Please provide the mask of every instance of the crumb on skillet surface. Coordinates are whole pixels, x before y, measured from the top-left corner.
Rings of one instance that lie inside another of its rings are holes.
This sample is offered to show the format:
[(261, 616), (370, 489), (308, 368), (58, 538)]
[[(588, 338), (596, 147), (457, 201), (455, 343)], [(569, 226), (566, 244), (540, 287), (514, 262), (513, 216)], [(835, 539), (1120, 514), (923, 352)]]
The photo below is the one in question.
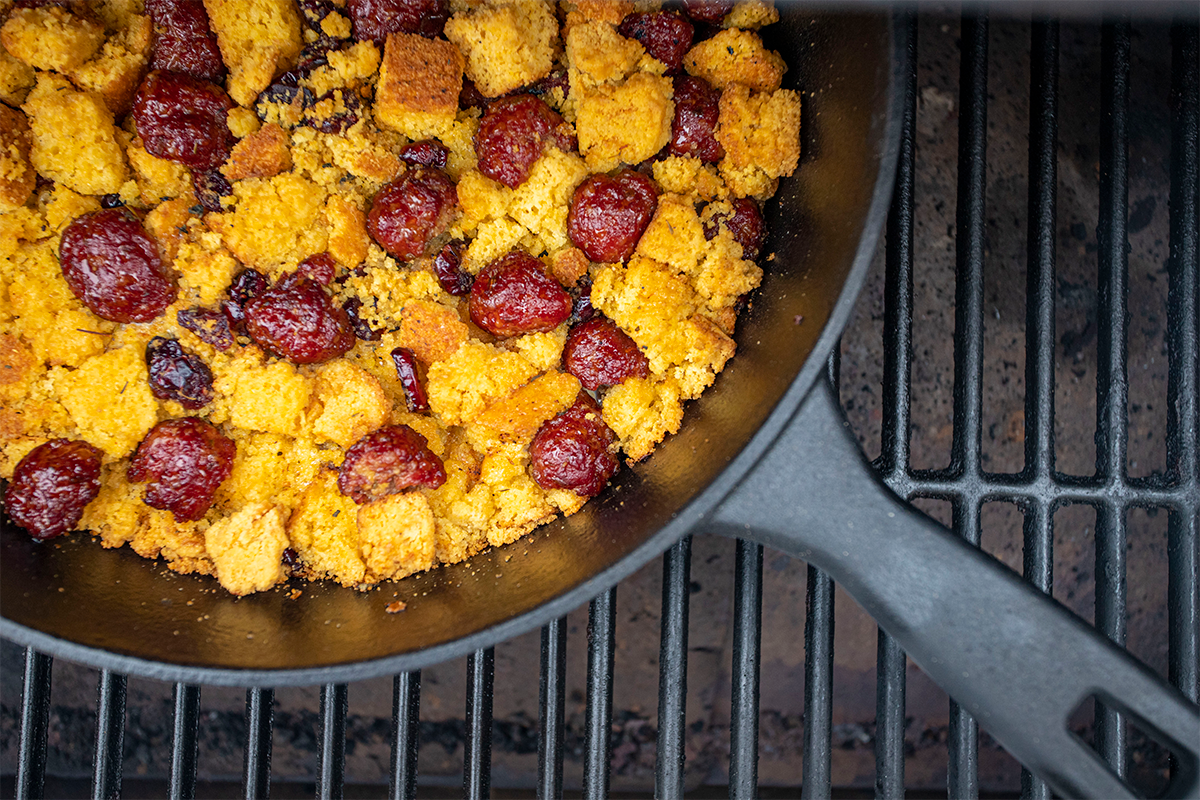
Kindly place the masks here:
[[(262, 0), (80, 0), (59, 4), (0, 1), (0, 477), (9, 481), (9, 510), (33, 499), (70, 514), (73, 527), (184, 572), (212, 575), (232, 594), (256, 593), (298, 577), (364, 588), (512, 542), (558, 515), (577, 512), (622, 460), (637, 463), (680, 426), (686, 401), (699, 397), (733, 355), (737, 309), (761, 280), (759, 207), (798, 161), (800, 102), (779, 84), (785, 67), (755, 32), (779, 17), (769, 1), (736, 2), (719, 27), (668, 20), (695, 33), (677, 71), (654, 56), (657, 2), (444, 2), (444, 29), (414, 28), (403, 12), (365, 26), (360, 8), (407, 4)], [(708, 82), (697, 100), (676, 100), (676, 87), (689, 76)], [(646, 12), (636, 39), (617, 30), (628, 14)], [(623, 253), (619, 261), (590, 262), (598, 251)], [(65, 450), (79, 463), (53, 462)]]

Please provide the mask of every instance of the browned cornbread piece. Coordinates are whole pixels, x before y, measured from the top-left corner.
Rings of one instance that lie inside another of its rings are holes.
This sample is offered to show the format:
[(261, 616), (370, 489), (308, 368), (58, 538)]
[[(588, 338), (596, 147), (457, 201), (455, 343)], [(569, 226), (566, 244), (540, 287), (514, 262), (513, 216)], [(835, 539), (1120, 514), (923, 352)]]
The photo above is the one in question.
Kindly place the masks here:
[(774, 4), (774, 0), (738, 0), (722, 22), (722, 27), (729, 28), (757, 29), (779, 21), (779, 13)]
[(222, 58), (229, 69), (227, 90), (231, 98), (240, 105), (249, 106), (270, 83), (275, 74), (292, 66), (303, 45), (299, 14), (293, 0), (204, 0), (212, 29), (216, 35)]
[(36, 173), (30, 163), (30, 153), (32, 145), (32, 135), (24, 113), (0, 104), (0, 212), (9, 212), (25, 204), (36, 185)]
[(288, 146), (290, 138), (287, 132), (277, 124), (271, 122), (241, 139), (234, 147), (226, 163), (221, 168), (222, 173), (230, 182), (252, 177), (259, 178), (269, 178), (291, 169), (292, 163), (291, 153)]
[(466, 74), (486, 97), (499, 97), (548, 75), (553, 67), (554, 50), (559, 38), (557, 23), (552, 5), (544, 0), (515, 0), (503, 4), (483, 5), (454, 14), (446, 23), (444, 35), (466, 55)]
[(366, 228), (366, 213), (352, 201), (338, 195), (330, 195), (326, 203), (325, 216), (328, 227), (327, 251), (343, 266), (350, 268), (356, 267), (366, 259), (371, 241)]
[(36, 8), (19, 8), (12, 11), (0, 31), (0, 42), (11, 55), (28, 65), (40, 70), (68, 71), (80, 66), (99, 49), (105, 38), (103, 27), (91, 21), (75, 15), (58, 4)]
[(718, 88), (723, 88), (735, 82), (744, 84), (757, 91), (773, 91), (779, 88), (786, 66), (778, 54), (765, 48), (757, 33), (736, 29), (721, 30), (716, 35), (693, 46), (684, 57), (684, 67), (689, 74), (703, 78)]
[(23, 108), (29, 120), (33, 136), (31, 161), (39, 173), (84, 194), (99, 195), (119, 192), (129, 175), (122, 146), (118, 141), (112, 113), (100, 95), (93, 92), (77, 92), (66, 79), (51, 73), (42, 73), (35, 88), (29, 95)]
[(616, 29), (615, 25), (602, 21), (591, 21), (571, 27), (565, 38), (565, 48), (571, 68), (570, 77), (575, 84), (586, 83), (591, 85), (622, 80), (638, 67), (639, 63), (646, 55), (644, 47), (635, 39), (622, 36)]
[(381, 427), (387, 420), (392, 409), (392, 401), (375, 378), (364, 370), (344, 360), (338, 360), (321, 367), (317, 373), (314, 388), (316, 407), (309, 410), (309, 415), (312, 419), (312, 435), (317, 442), (333, 442), (345, 450), (367, 434)]
[(415, 34), (391, 34), (386, 41), (375, 101), (375, 116), (380, 124), (416, 139), (438, 134), (452, 126), (458, 111), (458, 101), (465, 61), (460, 50), (449, 42), (427, 39)]
[(8, 53), (7, 49), (0, 45), (0, 101), (15, 107), (23, 103), (29, 91), (36, 82), (36, 74), (33, 68)]

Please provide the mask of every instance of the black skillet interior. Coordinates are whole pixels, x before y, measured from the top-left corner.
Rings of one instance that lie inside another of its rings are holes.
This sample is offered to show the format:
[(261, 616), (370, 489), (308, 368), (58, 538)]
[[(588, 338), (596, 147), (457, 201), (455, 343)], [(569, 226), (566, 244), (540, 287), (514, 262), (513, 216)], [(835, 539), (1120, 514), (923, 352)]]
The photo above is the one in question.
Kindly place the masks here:
[[(279, 685), (347, 681), (430, 664), (512, 636), (564, 613), (636, 569), (686, 532), (724, 494), (817, 374), (849, 311), (865, 266), (860, 252), (873, 197), (880, 174), (891, 69), (891, 29), (885, 14), (834, 14), (781, 3), (784, 20), (766, 37), (791, 65), (785, 83), (803, 95), (803, 156), (796, 177), (784, 181), (767, 211), (770, 236), (765, 280), (738, 329), (739, 353), (708, 393), (688, 407), (683, 429), (643, 463), (622, 470), (612, 486), (571, 519), (552, 524), (515, 543), (455, 565), (361, 593), (328, 585), (305, 584), (295, 600), (282, 589), (238, 599), (227, 594), (210, 578), (177, 575), (124, 549), (109, 552), (81, 534), (38, 545), (17, 530), (0, 535), (0, 634), (50, 654), (143, 676), (200, 683)], [(384, 607), (396, 598), (408, 602), (404, 613), (387, 614)]]

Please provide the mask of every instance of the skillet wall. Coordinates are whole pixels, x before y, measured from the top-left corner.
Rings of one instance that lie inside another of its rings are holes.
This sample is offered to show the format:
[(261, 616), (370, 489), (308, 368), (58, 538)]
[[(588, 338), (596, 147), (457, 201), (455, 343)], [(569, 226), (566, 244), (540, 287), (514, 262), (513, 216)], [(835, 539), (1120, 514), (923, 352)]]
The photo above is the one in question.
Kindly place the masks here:
[[(109, 552), (80, 535), (40, 545), (7, 527), (0, 536), (0, 633), (47, 653), (146, 676), (208, 683), (276, 685), (352, 679), (423, 666), (511, 636), (570, 610), (671, 545), (726, 489), (705, 491), (754, 436), (813, 353), (843, 291), (864, 230), (883, 151), (890, 62), (889, 27), (885, 15), (832, 15), (780, 4), (785, 18), (766, 38), (791, 66), (784, 85), (803, 91), (802, 166), (766, 209), (771, 236), (764, 251), (765, 281), (738, 329), (739, 353), (709, 392), (688, 407), (683, 429), (644, 463), (622, 470), (613, 485), (570, 520), (559, 521), (518, 542), (459, 564), (364, 593), (308, 583), (297, 600), (278, 590), (235, 600), (208, 578), (176, 575), (123, 549)], [(407, 611), (389, 616), (384, 607), (396, 598), (407, 601)], [(825, 331), (824, 347), (836, 331)]]

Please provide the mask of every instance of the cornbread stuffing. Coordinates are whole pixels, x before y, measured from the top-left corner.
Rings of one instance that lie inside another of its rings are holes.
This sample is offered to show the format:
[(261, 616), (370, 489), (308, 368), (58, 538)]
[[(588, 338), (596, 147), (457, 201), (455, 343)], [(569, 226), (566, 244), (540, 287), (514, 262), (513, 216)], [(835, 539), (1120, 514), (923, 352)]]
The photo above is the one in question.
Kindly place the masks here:
[[(683, 12), (653, 1), (448, 0), (444, 26), (404, 28), (403, 14), (382, 22), (379, 38), (361, 36), (358, 0), (299, 6), (295, 0), (160, 0), (158, 5), (80, 0), (67, 5), (0, 4), (0, 471), (11, 518), (37, 539), (58, 535), (24, 511), (46, 481), (65, 486), (73, 504), (39, 509), (115, 548), (125, 545), (180, 572), (210, 575), (234, 595), (262, 592), (294, 579), (329, 579), (360, 590), (510, 543), (557, 516), (576, 513), (619, 467), (647, 458), (734, 355), (737, 311), (761, 280), (762, 204), (799, 164), (800, 102), (795, 90), (780, 88), (786, 66), (756, 33), (779, 18), (771, 0), (736, 1), (720, 26), (692, 25)], [(165, 30), (150, 23), (175, 7), (210, 30), (148, 82)], [(658, 25), (689, 32), (685, 51), (664, 51)], [(190, 64), (218, 51), (225, 71)]]

